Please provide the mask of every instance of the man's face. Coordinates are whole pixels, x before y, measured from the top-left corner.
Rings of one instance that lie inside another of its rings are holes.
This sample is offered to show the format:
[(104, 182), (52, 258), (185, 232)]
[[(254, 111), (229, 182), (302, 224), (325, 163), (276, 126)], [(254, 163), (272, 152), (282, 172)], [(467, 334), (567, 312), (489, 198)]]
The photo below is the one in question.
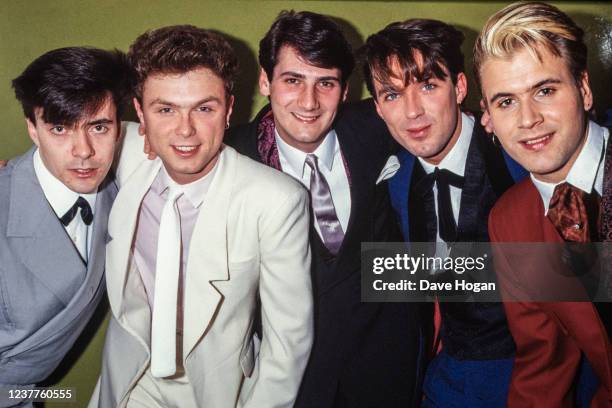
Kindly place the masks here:
[(119, 126), (116, 114), (116, 106), (109, 95), (97, 112), (83, 118), (71, 126), (60, 124), (46, 123), (43, 119), (43, 108), (35, 109), (36, 119), (34, 123), (26, 119), (29, 135), (33, 142), (38, 146), (41, 158), (46, 168), (58, 179), (72, 191), (82, 194), (92, 193), (96, 191), (106, 176), (113, 160), (115, 148), (119, 135)]
[(134, 102), (141, 126), (150, 144), (151, 150), (160, 157), (168, 173), (176, 183), (185, 184), (198, 180), (209, 172), (217, 161), (221, 147), (225, 128), (231, 114), (233, 102), (233, 95), (228, 102), (223, 80), (207, 68), (199, 68), (182, 74), (155, 74), (148, 76), (143, 85), (141, 105), (135, 98)]
[(538, 47), (541, 61), (524, 49), (515, 53), (508, 59), (492, 58), (485, 61), (480, 70), (485, 113), (490, 119), (489, 127), (497, 136), (504, 148), (511, 156), (536, 177), (544, 181), (555, 182), (563, 181), (577, 157), (585, 139), (586, 129), (586, 112), (592, 105), (592, 96), (586, 72), (577, 85), (564, 59), (555, 56), (543, 47)]
[(342, 89), (341, 80), (341, 71), (337, 68), (321, 68), (308, 64), (292, 47), (284, 46), (279, 51), (277, 64), (274, 68), (272, 81), (262, 69), (260, 76), (259, 83), (261, 94), (269, 97), (274, 117), (276, 129), (283, 140), (290, 145), (305, 152), (312, 152), (318, 147), (331, 127), (337, 112), (340, 102), (345, 100), (348, 88)]
[[(390, 84), (383, 84), (374, 78), (375, 99), (377, 111), (387, 125), (391, 134), (398, 143), (411, 153), (433, 164), (437, 164), (445, 157), (457, 140), (461, 131), (460, 105), (467, 93), (467, 82), (464, 73), (458, 73), (456, 84), (453, 84), (448, 70), (444, 68), (447, 76), (444, 80), (433, 77), (423, 82), (411, 81), (405, 86), (402, 72), (398, 63), (392, 61), (392, 68), (393, 76)], [(415, 58), (420, 69), (422, 65), (421, 55), (417, 53)]]

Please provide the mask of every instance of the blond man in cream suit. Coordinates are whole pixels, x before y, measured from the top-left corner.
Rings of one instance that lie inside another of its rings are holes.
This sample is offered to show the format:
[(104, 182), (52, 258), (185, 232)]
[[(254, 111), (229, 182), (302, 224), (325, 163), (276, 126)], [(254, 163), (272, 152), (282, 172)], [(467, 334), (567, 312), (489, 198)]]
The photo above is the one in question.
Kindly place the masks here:
[[(191, 26), (174, 26), (145, 33), (132, 45), (129, 55), (138, 75), (135, 105), (142, 125), (128, 124), (116, 175), (120, 189), (109, 219), (110, 242), (107, 247), (107, 288), (112, 314), (104, 348), (102, 374), (90, 406), (109, 407), (289, 407), (293, 405), (312, 344), (312, 299), (310, 277), (310, 250), (308, 244), (308, 202), (306, 192), (300, 185), (281, 173), (248, 159), (222, 143), (223, 133), (232, 108), (232, 77), (236, 70), (235, 58), (229, 46), (219, 35)], [(166, 235), (147, 232), (163, 230), (164, 218), (155, 213), (155, 203), (164, 205), (177, 187), (184, 193), (176, 200), (180, 221), (183, 260), (179, 275), (175, 332), (155, 332), (160, 293), (166, 289), (159, 282)], [(165, 354), (156, 354), (156, 347), (169, 340), (176, 342), (169, 365)], [(146, 136), (158, 158), (150, 161), (143, 153), (144, 138), (138, 132)], [(254, 333), (255, 318), (261, 313), (262, 342)], [(181, 39), (181, 49), (175, 49), (171, 62), (165, 46), (174, 47), (176, 37)], [(185, 54), (180, 70), (171, 65), (183, 57), (175, 54)], [(152, 236), (158, 238), (157, 243), (147, 244)], [(261, 298), (261, 312), (256, 308)]]

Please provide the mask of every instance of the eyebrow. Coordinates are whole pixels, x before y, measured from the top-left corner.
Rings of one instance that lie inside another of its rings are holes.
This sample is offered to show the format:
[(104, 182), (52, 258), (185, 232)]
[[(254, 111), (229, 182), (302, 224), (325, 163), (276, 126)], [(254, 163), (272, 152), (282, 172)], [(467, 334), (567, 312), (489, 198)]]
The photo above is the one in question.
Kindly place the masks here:
[(377, 93), (377, 97), (379, 97), (386, 93), (398, 93), (402, 90), (399, 89), (395, 86), (391, 84), (385, 83), (381, 83), (381, 88)]
[(100, 118), (86, 123), (86, 126), (91, 126), (103, 124), (110, 124), (114, 123), (114, 121), (108, 118)]
[[(301, 79), (305, 79), (307, 77), (303, 74), (292, 71), (286, 71), (280, 74), (281, 77), (285, 77), (287, 76)], [(317, 82), (318, 81), (335, 81), (340, 82), (340, 81), (339, 77), (335, 76), (322, 76), (320, 77), (316, 77)]]
[[(174, 107), (180, 107), (181, 105), (175, 103), (158, 98), (150, 102), (149, 106), (152, 106), (157, 104), (162, 105)], [(218, 97), (214, 96), (209, 96), (198, 101), (191, 105), (193, 106), (197, 106), (205, 103), (212, 102), (221, 103), (221, 101)]]
[[(563, 81), (553, 78), (547, 78), (533, 85), (526, 90), (526, 92), (532, 91), (542, 86), (552, 84), (559, 84)], [(516, 95), (513, 93), (500, 92), (495, 94), (489, 99), (489, 103), (493, 103), (497, 99), (508, 97)]]

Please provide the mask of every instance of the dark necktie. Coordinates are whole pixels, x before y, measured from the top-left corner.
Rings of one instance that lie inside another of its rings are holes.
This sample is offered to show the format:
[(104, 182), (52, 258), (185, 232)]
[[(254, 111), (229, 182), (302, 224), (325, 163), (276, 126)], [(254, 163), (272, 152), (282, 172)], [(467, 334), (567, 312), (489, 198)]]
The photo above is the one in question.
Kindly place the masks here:
[(464, 177), (458, 175), (446, 169), (440, 169), (436, 167), (433, 172), (427, 175), (420, 181), (416, 187), (421, 196), (425, 196), (431, 192), (435, 183), (437, 190), (438, 226), (439, 235), (445, 242), (450, 243), (455, 241), (457, 237), (457, 226), (454, 218), (451, 201), (450, 190), (451, 185), (458, 188), (463, 188), (464, 182)]
[(312, 170), (310, 178), (310, 192), (313, 211), (323, 239), (325, 246), (333, 255), (337, 255), (344, 237), (344, 233), (338, 219), (332, 199), (330, 188), (326, 180), (323, 175), (319, 170), (317, 157), (313, 154), (307, 154), (305, 162)]
[(563, 183), (556, 186), (551, 199), (547, 216), (565, 241), (582, 243), (597, 240), (598, 231), (597, 227), (599, 215), (599, 198), (596, 192), (588, 194), (568, 183)]
[(76, 215), (80, 207), (81, 209), (81, 216), (83, 221), (86, 225), (90, 225), (93, 219), (93, 214), (90, 206), (88, 202), (83, 197), (79, 196), (75, 203), (60, 219), (60, 220), (64, 226), (68, 226), (72, 221)]

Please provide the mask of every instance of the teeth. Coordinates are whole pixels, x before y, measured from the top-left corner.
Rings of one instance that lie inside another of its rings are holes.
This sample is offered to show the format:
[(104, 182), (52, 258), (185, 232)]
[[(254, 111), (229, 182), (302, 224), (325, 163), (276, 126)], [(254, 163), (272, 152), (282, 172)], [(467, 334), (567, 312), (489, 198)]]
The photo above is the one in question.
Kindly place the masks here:
[(526, 141), (525, 143), (529, 145), (531, 145), (539, 143), (549, 138), (548, 134), (547, 136), (542, 137), (534, 140)]
[(299, 119), (305, 121), (312, 121), (316, 120), (319, 116), (303, 116), (296, 113), (294, 113), (294, 117), (295, 116)]
[(191, 151), (195, 150), (196, 147), (194, 146), (173, 146), (178, 150), (184, 152), (191, 152)]

